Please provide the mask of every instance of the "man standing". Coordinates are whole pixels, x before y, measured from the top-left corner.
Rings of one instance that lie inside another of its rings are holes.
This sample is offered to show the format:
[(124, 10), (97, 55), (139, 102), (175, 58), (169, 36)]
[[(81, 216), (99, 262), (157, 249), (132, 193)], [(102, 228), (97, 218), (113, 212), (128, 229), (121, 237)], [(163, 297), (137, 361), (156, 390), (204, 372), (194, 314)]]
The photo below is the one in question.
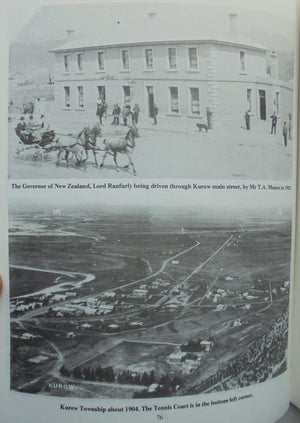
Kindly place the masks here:
[(125, 106), (127, 105), (124, 105), (122, 111), (123, 122), (124, 126), (127, 126), (128, 121), (128, 117), (130, 114), (130, 110)]
[(113, 110), (113, 120), (112, 124), (115, 125), (119, 125), (119, 118), (121, 111), (119, 104), (115, 104)]
[(207, 121), (207, 123), (208, 129), (212, 129), (212, 113), (210, 109), (209, 108), (208, 106), (206, 109)]
[(271, 134), (275, 133), (274, 134), (274, 135), (276, 134), (277, 118), (277, 116), (275, 112), (274, 112), (272, 116), (270, 116), (272, 120), (271, 123)]
[(292, 117), (291, 113), (289, 113), (289, 117), (288, 130), (288, 137), (291, 141), (292, 137)]
[(250, 110), (247, 110), (245, 114), (246, 129), (249, 130), (250, 130)]
[(139, 105), (137, 104), (135, 104), (133, 111), (133, 124), (138, 124), (139, 115), (140, 111)]
[(286, 148), (287, 146), (287, 138), (288, 130), (286, 122), (284, 122), (283, 128), (283, 132), (284, 144)]
[(152, 116), (154, 120), (154, 125), (157, 125), (157, 118), (158, 112), (158, 108), (154, 102), (152, 109)]
[(99, 98), (97, 102), (97, 105), (96, 114), (99, 118), (100, 124), (104, 123), (102, 122), (103, 114), (103, 107), (102, 100)]

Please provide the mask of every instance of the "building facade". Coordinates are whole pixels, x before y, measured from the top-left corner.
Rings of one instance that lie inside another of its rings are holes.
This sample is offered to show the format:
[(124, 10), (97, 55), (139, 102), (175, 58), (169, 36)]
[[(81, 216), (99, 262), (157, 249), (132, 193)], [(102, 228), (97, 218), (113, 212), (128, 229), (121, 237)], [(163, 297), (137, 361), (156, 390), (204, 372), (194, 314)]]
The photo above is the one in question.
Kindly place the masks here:
[(113, 104), (126, 105), (129, 109), (138, 104), (143, 115), (151, 117), (154, 102), (161, 116), (194, 118), (205, 123), (210, 113), (212, 126), (241, 119), (246, 111), (250, 109), (250, 114), (260, 120), (266, 120), (274, 111), (285, 120), (291, 112), (293, 91), (291, 85), (278, 80), (278, 67), (276, 54), (263, 47), (240, 36), (237, 32), (237, 15), (230, 15), (230, 30), (223, 38), (185, 37), (178, 39), (173, 35), (166, 39), (155, 38), (142, 41), (114, 41), (111, 45), (105, 41), (101, 42), (73, 40), (58, 48), (52, 50), (55, 54), (55, 106), (57, 111), (88, 112), (95, 113), (97, 100), (104, 98), (108, 105), (108, 113), (112, 111)]

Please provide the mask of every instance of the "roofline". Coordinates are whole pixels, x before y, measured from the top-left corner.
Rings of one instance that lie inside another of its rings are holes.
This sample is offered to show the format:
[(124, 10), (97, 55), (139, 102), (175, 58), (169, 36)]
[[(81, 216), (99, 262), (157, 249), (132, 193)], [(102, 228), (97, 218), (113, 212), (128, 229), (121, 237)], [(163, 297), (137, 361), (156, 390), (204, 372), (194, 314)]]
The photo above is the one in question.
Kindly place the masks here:
[(268, 52), (266, 51), (273, 51), (265, 47), (260, 47), (254, 46), (250, 44), (241, 43), (236, 41), (227, 41), (212, 39), (205, 39), (203, 40), (194, 39), (190, 40), (178, 40), (158, 41), (150, 42), (152, 41), (142, 42), (125, 43), (109, 44), (102, 44), (90, 46), (77, 47), (65, 48), (55, 48), (48, 51), (54, 53), (58, 53), (76, 51), (89, 50), (109, 48), (116, 47), (124, 47), (139, 46), (143, 45), (148, 46), (160, 44), (179, 44), (188, 43), (192, 44), (195, 43), (199, 43), (203, 44), (206, 43), (210, 43), (221, 45), (228, 45), (241, 47), (246, 48), (252, 50)]

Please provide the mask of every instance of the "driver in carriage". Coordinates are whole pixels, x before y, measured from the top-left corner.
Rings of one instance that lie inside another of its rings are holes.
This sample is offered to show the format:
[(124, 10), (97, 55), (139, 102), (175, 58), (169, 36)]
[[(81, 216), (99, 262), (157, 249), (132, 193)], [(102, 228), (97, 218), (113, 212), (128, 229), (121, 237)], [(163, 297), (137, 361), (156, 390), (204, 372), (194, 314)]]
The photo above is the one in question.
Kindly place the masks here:
[(35, 143), (41, 141), (42, 137), (40, 132), (41, 126), (41, 125), (35, 122), (33, 115), (30, 115), (29, 118), (27, 125), (27, 133), (30, 140)]

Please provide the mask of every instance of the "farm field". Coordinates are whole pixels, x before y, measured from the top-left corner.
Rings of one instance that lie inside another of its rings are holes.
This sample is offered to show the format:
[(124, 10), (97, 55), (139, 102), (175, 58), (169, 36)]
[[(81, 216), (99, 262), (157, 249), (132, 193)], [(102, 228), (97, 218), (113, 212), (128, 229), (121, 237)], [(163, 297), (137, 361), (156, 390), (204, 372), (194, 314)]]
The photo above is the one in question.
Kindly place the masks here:
[[(54, 218), (50, 211), (30, 218), (27, 213), (18, 213), (18, 231), (12, 231), (10, 239), (12, 348), (11, 389), (50, 395), (123, 398), (154, 395), (149, 386), (155, 384), (170, 395), (180, 395), (232, 388), (262, 381), (265, 374), (271, 377), (286, 368), (285, 342), (277, 349), (278, 340), (286, 339), (286, 330), (289, 284), (290, 242), (290, 222), (284, 219), (275, 223), (266, 221), (264, 227), (254, 221), (241, 224), (231, 220), (223, 224), (208, 216), (197, 226), (193, 217), (173, 217), (170, 221), (166, 215), (154, 219), (148, 214), (130, 214), (118, 220), (118, 214), (95, 213), (62, 213)], [(257, 380), (253, 376), (253, 365), (243, 378), (239, 372), (239, 366), (251, 349), (256, 350), (262, 370)], [(67, 391), (56, 389), (54, 382), (75, 386)], [(263, 352), (266, 341), (274, 352), (267, 358)], [(228, 381), (228, 367), (236, 369), (233, 380)], [(22, 226), (34, 221), (39, 225), (31, 225), (30, 236)], [(57, 235), (63, 230), (69, 234), (62, 236)]]

